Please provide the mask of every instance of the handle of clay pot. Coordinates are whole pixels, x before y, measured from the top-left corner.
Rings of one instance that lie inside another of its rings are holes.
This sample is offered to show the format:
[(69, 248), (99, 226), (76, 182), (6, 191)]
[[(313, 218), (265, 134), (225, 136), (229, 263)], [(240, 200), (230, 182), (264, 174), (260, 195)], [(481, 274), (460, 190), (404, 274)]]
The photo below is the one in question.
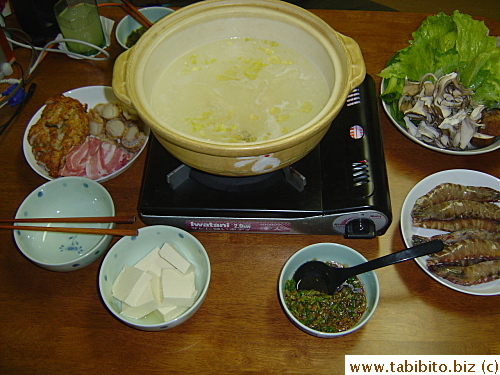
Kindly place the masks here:
[(359, 45), (351, 38), (341, 34), (339, 34), (347, 50), (346, 51), (350, 58), (350, 66), (347, 68), (350, 69), (351, 76), (350, 85), (351, 83), (350, 91), (361, 84), (365, 77), (366, 73), (366, 69), (363, 57)]
[(127, 50), (119, 55), (115, 62), (113, 69), (112, 86), (113, 91), (117, 98), (121, 101), (130, 106), (132, 106), (131, 100), (128, 94), (126, 77), (127, 69), (127, 64), (130, 50)]

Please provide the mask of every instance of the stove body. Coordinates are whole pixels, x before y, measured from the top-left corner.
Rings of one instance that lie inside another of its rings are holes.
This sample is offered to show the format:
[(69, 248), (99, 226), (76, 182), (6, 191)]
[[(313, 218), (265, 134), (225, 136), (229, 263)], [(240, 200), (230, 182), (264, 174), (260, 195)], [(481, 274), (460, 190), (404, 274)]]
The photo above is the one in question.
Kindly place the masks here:
[(391, 207), (374, 80), (368, 74), (365, 81), (349, 95), (344, 106), (317, 147), (291, 166), (262, 175), (242, 177), (217, 176), (190, 168), (171, 156), (152, 135), (138, 206), (140, 218), (148, 225), (160, 224), (174, 226), (190, 231), (210, 231), (293, 234), (329, 234), (342, 235), (347, 238), (372, 238), (385, 233), (392, 220)]

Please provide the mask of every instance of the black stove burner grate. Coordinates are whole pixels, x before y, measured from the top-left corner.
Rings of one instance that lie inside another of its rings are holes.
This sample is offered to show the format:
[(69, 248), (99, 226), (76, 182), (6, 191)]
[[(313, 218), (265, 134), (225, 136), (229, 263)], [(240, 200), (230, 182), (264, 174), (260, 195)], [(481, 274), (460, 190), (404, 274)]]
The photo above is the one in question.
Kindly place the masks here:
[[(373, 233), (363, 237), (383, 234), (391, 221), (390, 202), (374, 80), (368, 75), (364, 82), (350, 94), (343, 108), (318, 146), (307, 155), (289, 167), (258, 176), (238, 177), (217, 176), (187, 167), (169, 154), (152, 135), (150, 143), (138, 208), (142, 220), (147, 224), (163, 224), (176, 226), (189, 230), (232, 230), (236, 231), (325, 234), (346, 234), (347, 222), (355, 218), (374, 221)], [(234, 222), (246, 225), (234, 227)]]
[(291, 167), (286, 167), (282, 169), (259, 175), (237, 177), (216, 175), (195, 169), (193, 169), (183, 164), (178, 168), (169, 174), (167, 180), (173, 190), (181, 188), (182, 184), (191, 178), (198, 183), (208, 188), (219, 190), (230, 193), (243, 193), (268, 189), (277, 184), (285, 179), (300, 191), (305, 187), (305, 178), (303, 183), (296, 181), (303, 177)]

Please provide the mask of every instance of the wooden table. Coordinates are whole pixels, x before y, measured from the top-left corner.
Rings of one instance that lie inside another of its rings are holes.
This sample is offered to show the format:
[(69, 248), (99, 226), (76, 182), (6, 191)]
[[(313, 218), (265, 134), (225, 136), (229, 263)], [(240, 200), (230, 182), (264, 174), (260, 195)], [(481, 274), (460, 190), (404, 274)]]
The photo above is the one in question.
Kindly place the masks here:
[[(399, 213), (406, 194), (421, 179), (438, 171), (456, 168), (467, 168), (500, 176), (499, 151), (476, 156), (452, 156), (430, 151), (410, 141), (395, 128), (381, 110), (381, 117), (394, 219), (387, 233), (379, 238), (367, 240), (347, 240), (339, 236), (256, 234), (193, 233), (207, 248), (212, 266), (212, 280), (206, 300), (196, 315), (186, 323), (171, 330), (153, 333), (134, 330), (115, 320), (104, 308), (99, 298), (96, 285), (99, 261), (79, 271), (68, 273), (51, 272), (33, 265), (19, 254), (10, 231), (0, 232), (0, 311), (3, 322), (0, 332), (0, 374), (36, 374), (65, 373), (80, 374), (165, 373), (172, 371), (195, 373), (257, 372), (262, 373), (342, 373), (345, 355), (474, 354), (500, 354), (499, 325), (500, 297), (480, 297), (456, 292), (434, 281), (412, 261), (377, 270), (382, 292), (378, 308), (366, 326), (353, 334), (330, 340), (315, 338), (297, 329), (284, 315), (277, 298), (277, 281), (281, 267), (289, 256), (302, 247), (319, 242), (337, 242), (355, 248), (370, 259), (404, 248), (399, 228)], [(111, 85), (113, 61), (121, 51), (113, 39), (110, 61), (96, 63), (71, 59), (64, 55), (50, 54), (41, 64), (34, 80), (38, 86), (36, 92), (17, 119), (0, 138), (2, 154), (0, 193), (1, 200), (0, 217), (13, 217), (22, 199), (45, 180), (32, 171), (24, 159), (22, 148), (22, 135), (30, 118), (48, 97), (75, 88), (91, 85)], [(313, 11), (338, 31), (355, 39), (361, 47), (369, 74), (380, 84), (377, 75), (394, 52), (406, 46), (412, 33), (427, 15), (407, 13), (317, 10)], [(118, 177), (103, 184), (113, 197), (118, 214), (135, 214), (146, 153), (142, 154), (131, 168)], [(120, 8), (104, 8), (102, 14), (115, 19), (122, 17)], [(485, 19), (492, 35), (500, 35), (500, 22)], [(21, 64), (27, 64), (28, 50), (16, 50), (16, 57)], [(6, 108), (0, 112), (1, 123), (8, 112)], [(138, 222), (130, 227), (143, 227), (144, 223)]]

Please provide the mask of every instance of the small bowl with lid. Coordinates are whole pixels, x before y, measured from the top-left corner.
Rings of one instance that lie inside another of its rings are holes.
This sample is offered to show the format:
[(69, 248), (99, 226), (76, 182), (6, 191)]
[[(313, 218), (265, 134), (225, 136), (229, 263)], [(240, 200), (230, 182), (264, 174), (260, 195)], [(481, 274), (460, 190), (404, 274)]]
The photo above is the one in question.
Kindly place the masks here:
[[(295, 271), (303, 264), (312, 260), (317, 260), (325, 262), (334, 262), (345, 267), (351, 267), (367, 261), (365, 257), (353, 249), (343, 245), (334, 243), (318, 243), (303, 248), (298, 251), (289, 258), (284, 265), (281, 271), (278, 284), (278, 292), (281, 305), (286, 315), (293, 324), (303, 331), (314, 336), (324, 338), (333, 338), (345, 335), (353, 332), (364, 326), (372, 316), (377, 306), (379, 298), (379, 285), (377, 277), (374, 271), (367, 272), (357, 276), (362, 285), (366, 299), (364, 311), (355, 323), (346, 329), (333, 332), (329, 332), (324, 329), (314, 328), (306, 323), (305, 319), (293, 312), (295, 308), (291, 303), (286, 291), (288, 282), (293, 279)], [(332, 322), (329, 326), (331, 327), (337, 323)], [(329, 314), (334, 314), (330, 311), (325, 311)]]
[[(101, 184), (86, 178), (74, 176), (70, 177), (62, 177), (43, 184), (32, 191), (19, 206), (15, 219), (40, 218), (97, 217), (114, 216), (115, 210), (112, 198), (107, 190)], [(108, 235), (82, 234), (58, 232), (19, 230), (15, 229), (13, 233), (16, 244), (21, 253), (29, 260), (40, 267), (53, 271), (66, 272), (80, 269), (90, 264), (102, 256), (112, 240), (112, 236)], [(24, 223), (18, 225), (27, 225), (51, 227), (74, 227), (103, 228), (110, 229), (114, 227), (114, 223), (48, 223)]]

